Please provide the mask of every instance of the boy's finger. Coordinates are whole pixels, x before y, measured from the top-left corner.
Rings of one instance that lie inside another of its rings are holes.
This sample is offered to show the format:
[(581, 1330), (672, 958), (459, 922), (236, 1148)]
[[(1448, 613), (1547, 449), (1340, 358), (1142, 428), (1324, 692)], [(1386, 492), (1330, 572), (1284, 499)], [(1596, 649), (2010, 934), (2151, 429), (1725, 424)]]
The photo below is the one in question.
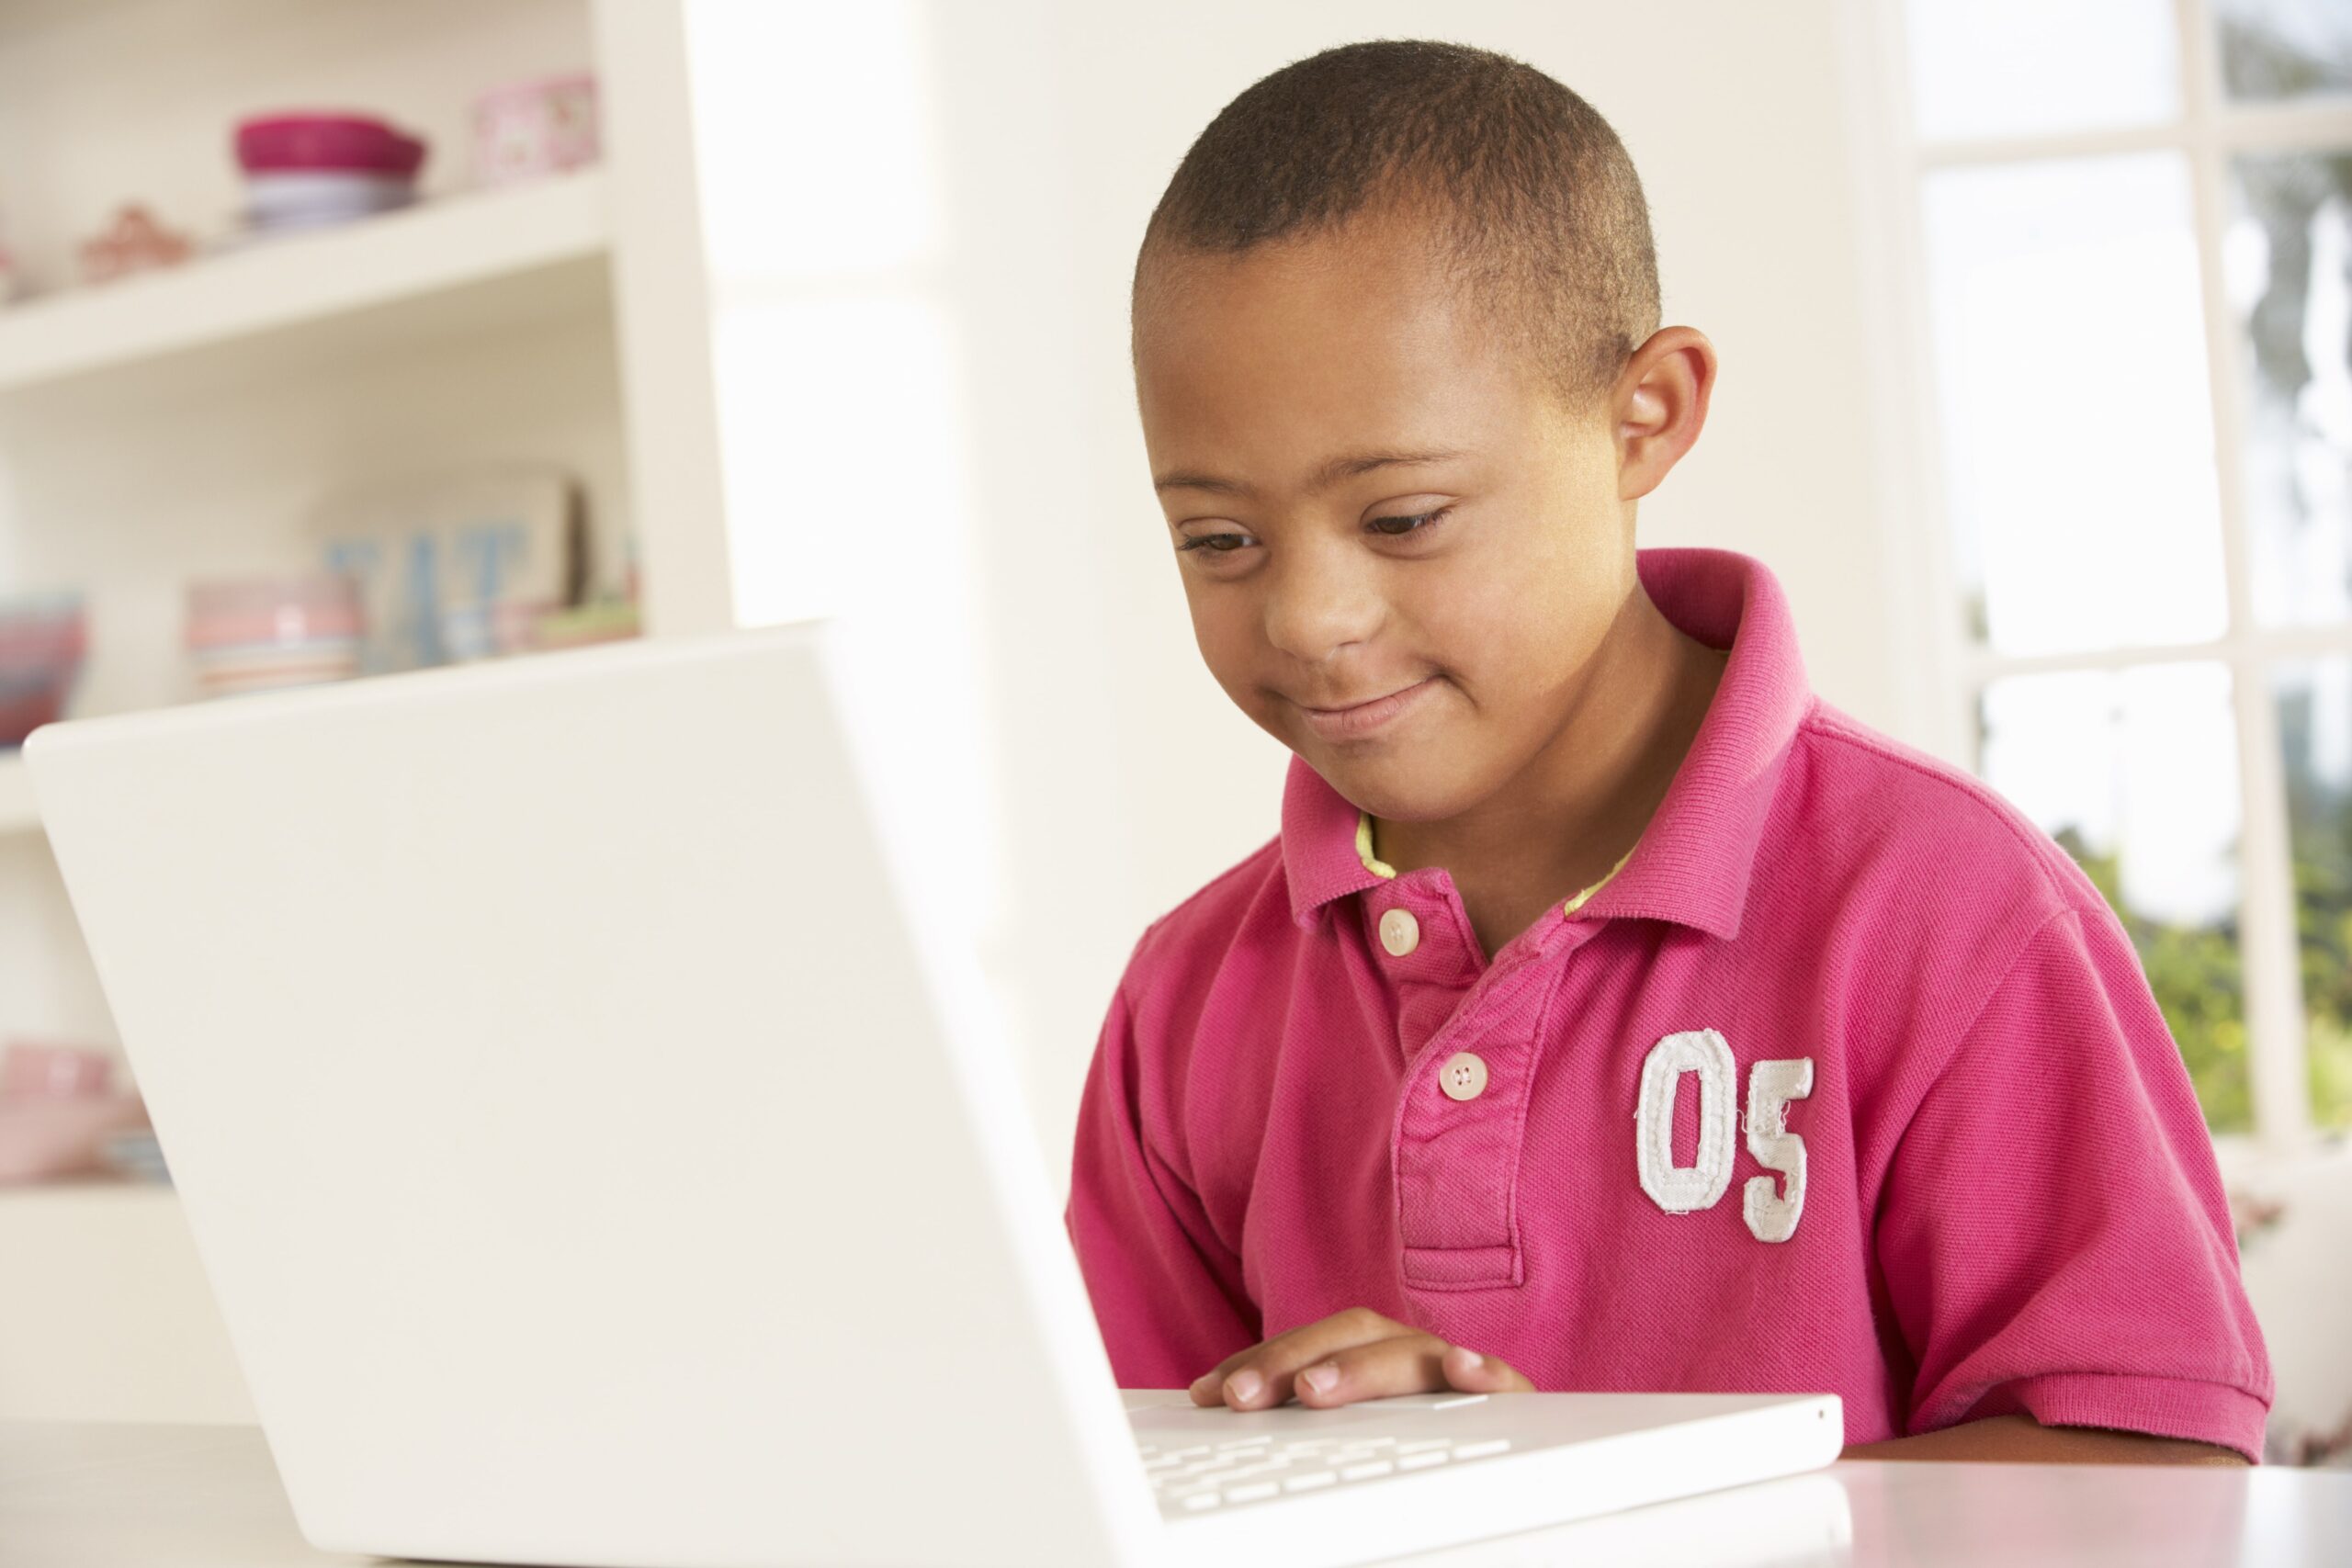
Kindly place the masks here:
[(1192, 1385), (1191, 1394), (1195, 1404), (1206, 1406), (1224, 1403), (1237, 1409), (1268, 1408), (1290, 1398), (1292, 1375), (1299, 1369), (1333, 1353), (1414, 1331), (1366, 1308), (1344, 1311), (1272, 1337), (1228, 1359)]
[(1317, 1408), (1340, 1405), (1363, 1400), (1444, 1390), (1450, 1387), (1441, 1363), (1448, 1348), (1444, 1341), (1425, 1334), (1409, 1334), (1341, 1351), (1303, 1367), (1293, 1379), (1296, 1396), (1301, 1403)]
[[(1193, 1382), (1189, 1391), (1195, 1404), (1210, 1406), (1229, 1403), (1225, 1385), (1227, 1380), (1246, 1368), (1257, 1370), (1261, 1388), (1267, 1372), (1258, 1363), (1299, 1355), (1309, 1357), (1365, 1340), (1408, 1331), (1403, 1326), (1364, 1308), (1344, 1311), (1275, 1336), (1229, 1356)], [(1277, 1403), (1259, 1399), (1257, 1404)]]
[(1533, 1386), (1528, 1379), (1500, 1359), (1459, 1345), (1446, 1349), (1442, 1359), (1442, 1373), (1446, 1386), (1465, 1392), (1489, 1393), (1507, 1392), (1533, 1392)]

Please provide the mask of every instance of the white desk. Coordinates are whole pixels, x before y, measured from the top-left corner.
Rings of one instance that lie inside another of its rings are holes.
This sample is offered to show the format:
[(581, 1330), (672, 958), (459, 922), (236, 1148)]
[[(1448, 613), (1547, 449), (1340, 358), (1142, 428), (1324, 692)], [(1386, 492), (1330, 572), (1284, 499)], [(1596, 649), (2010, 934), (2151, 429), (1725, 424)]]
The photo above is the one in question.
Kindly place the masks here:
[[(1804, 1482), (1804, 1498), (1849, 1521), (1852, 1547), (1804, 1552), (1796, 1561), (1882, 1568), (1958, 1568), (1962, 1565), (2165, 1568), (2339, 1568), (2352, 1562), (2352, 1472), (1845, 1462)], [(380, 1562), (314, 1551), (299, 1536), (259, 1430), (250, 1427), (0, 1422), (0, 1568), (321, 1568)], [(1743, 1536), (1743, 1488), (1412, 1560), (1419, 1568), (1634, 1562), (1733, 1567), (1790, 1562), (1785, 1531), (1777, 1545)]]

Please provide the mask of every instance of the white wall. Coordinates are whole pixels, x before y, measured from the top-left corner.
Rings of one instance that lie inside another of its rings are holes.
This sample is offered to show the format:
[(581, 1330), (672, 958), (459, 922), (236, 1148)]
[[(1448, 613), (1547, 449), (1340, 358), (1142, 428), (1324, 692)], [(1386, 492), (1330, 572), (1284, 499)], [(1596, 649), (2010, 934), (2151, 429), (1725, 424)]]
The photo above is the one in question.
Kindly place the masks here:
[(1703, 439), (1641, 510), (1644, 543), (1721, 545), (1761, 556), (1790, 591), (1816, 688), (1870, 723), (1916, 735), (1892, 560), (1871, 499), (1877, 477), (1863, 410), (1871, 387), (1836, 0), (1700, 0), (1666, 7), (1472, 0), (1445, 4), (1211, 1), (1148, 7), (1036, 0), (977, 6), (935, 0), (922, 8), (948, 227), (943, 286), (960, 333), (973, 434), (974, 547), (1010, 873), (988, 950), (1029, 1045), (1033, 1104), (1058, 1175), (1080, 1078), (1116, 975), (1143, 926), (1276, 830), (1283, 751), (1232, 708), (1199, 662), (1148, 476), (1127, 365), (1126, 283), (1145, 220), (1190, 141), (1230, 96), (1280, 64), (1339, 42), (1378, 37), (1430, 36), (1502, 49), (1548, 71), (1594, 104), (1626, 141), (1653, 209), (1667, 322), (1699, 326), (1718, 348), (1722, 367)]

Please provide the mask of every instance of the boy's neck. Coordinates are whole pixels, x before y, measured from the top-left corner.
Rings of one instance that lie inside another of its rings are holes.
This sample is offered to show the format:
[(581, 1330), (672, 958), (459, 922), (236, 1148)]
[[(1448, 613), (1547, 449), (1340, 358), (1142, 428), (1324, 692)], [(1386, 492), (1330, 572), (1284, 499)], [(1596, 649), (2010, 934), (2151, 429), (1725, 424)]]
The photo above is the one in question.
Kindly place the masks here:
[(1472, 809), (1438, 822), (1374, 822), (1377, 854), (1399, 872), (1433, 865), (1448, 870), (1485, 954), (1490, 955), (1549, 908), (1602, 879), (1635, 842), (1664, 796), (1711, 704), (1727, 658), (1672, 626), (1637, 582), (1601, 643), (1555, 736), (1518, 777)]

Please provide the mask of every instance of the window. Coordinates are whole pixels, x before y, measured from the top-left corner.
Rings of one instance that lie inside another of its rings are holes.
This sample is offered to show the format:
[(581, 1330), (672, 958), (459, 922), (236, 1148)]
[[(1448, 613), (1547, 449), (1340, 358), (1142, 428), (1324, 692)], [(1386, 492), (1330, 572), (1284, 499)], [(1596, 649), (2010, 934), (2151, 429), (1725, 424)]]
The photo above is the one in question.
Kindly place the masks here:
[(2352, 5), (2316, 0), (1888, 0), (1908, 96), (1905, 169), (1945, 558), (1933, 570), (1949, 626), (1958, 739), (1984, 777), (2066, 846), (2112, 903), (2135, 941), (2213, 1129), (2292, 1145), (2315, 1129), (2352, 1129)]

